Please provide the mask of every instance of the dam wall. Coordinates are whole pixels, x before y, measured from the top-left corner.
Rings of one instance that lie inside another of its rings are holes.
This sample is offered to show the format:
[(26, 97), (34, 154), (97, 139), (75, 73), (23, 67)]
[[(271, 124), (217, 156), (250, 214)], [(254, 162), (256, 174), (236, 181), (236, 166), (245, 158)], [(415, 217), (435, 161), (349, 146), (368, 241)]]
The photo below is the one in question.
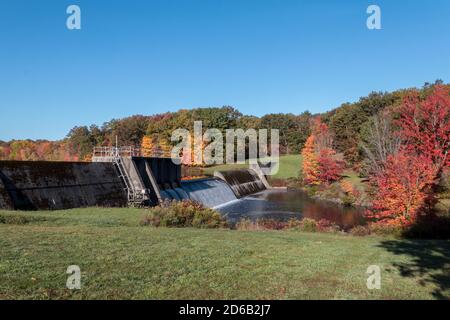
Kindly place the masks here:
[(0, 161), (0, 209), (29, 210), (54, 210), (93, 206), (114, 207), (127, 206), (127, 196), (120, 178), (113, 163), (99, 163), (24, 161)]
[(1, 179), (0, 180), (0, 209), (13, 210), (14, 208), (14, 206), (6, 189)]
[(96, 206), (107, 207), (146, 206), (156, 205), (165, 200), (193, 200), (201, 203), (207, 207), (213, 208), (266, 189), (268, 185), (263, 174), (250, 169), (216, 172), (216, 177), (210, 178), (182, 181), (181, 176), (181, 165), (173, 163), (169, 158), (120, 157), (113, 161), (87, 163), (83, 162), (0, 161), (0, 209), (19, 210), (54, 210)]

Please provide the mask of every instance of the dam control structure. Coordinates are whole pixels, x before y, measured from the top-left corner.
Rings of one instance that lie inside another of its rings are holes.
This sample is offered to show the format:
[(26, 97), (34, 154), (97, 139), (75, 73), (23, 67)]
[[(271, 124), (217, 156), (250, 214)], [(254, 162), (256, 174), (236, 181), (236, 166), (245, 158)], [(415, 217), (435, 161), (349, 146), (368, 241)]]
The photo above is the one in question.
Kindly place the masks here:
[(271, 188), (258, 166), (252, 165), (249, 169), (215, 172), (214, 177), (183, 181), (181, 174), (181, 165), (173, 163), (171, 158), (142, 157), (138, 149), (130, 147), (96, 147), (91, 162), (58, 162), (36, 161), (0, 161), (0, 209), (17, 210), (54, 210), (98, 206), (104, 207), (153, 206), (167, 200), (191, 200), (199, 202), (208, 207), (213, 208), (263, 190)]

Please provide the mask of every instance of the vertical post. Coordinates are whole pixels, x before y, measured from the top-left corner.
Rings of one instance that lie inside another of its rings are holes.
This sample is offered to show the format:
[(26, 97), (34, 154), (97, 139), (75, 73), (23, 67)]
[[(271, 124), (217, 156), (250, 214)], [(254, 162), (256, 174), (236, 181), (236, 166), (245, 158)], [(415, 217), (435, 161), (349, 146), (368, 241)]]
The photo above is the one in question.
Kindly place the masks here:
[(116, 140), (115, 147), (115, 156), (119, 157), (117, 156), (119, 156), (118, 143), (118, 137), (116, 134), (115, 139)]

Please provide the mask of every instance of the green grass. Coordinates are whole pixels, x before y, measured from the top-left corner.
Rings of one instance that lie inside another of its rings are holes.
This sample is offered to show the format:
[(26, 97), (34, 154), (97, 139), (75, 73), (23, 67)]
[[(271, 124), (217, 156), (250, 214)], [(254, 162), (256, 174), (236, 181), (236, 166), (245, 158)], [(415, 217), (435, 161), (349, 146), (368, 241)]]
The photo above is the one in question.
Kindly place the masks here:
[[(272, 177), (278, 179), (284, 179), (294, 177), (298, 177), (301, 167), (301, 155), (284, 155), (280, 157), (280, 165), (279, 170), (277, 174)], [(248, 164), (225, 164), (223, 165), (215, 166), (204, 169), (204, 173), (212, 175), (216, 171), (230, 170), (235, 169), (248, 168)]]
[[(450, 271), (450, 241), (412, 241), (373, 237), (362, 238), (343, 235), (272, 231), (260, 232), (224, 230), (174, 229), (143, 227), (138, 225), (144, 209), (110, 209), (92, 208), (50, 212), (18, 213), (0, 211), (3, 221), (0, 226), (0, 299), (243, 299), (429, 299), (450, 297)], [(68, 265), (79, 265), (82, 272), (82, 290), (72, 291), (65, 288), (67, 277), (65, 273)], [(366, 268), (374, 263), (382, 269), (382, 290), (368, 290), (366, 286)], [(15, 215), (25, 216), (27, 219), (11, 219)]]

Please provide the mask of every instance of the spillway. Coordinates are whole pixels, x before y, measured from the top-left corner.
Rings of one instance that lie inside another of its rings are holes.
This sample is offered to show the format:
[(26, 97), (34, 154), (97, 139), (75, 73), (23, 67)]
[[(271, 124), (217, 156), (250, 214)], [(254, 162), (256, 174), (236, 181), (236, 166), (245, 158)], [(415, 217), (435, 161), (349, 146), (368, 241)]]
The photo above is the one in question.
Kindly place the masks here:
[(203, 179), (188, 181), (183, 181), (181, 184), (182, 189), (185, 191), (189, 198), (190, 199), (202, 203), (204, 206), (212, 208), (232, 201), (237, 199), (235, 195), (229, 186), (225, 182), (214, 178), (209, 179)]
[(215, 176), (221, 179), (227, 183), (230, 187), (237, 198), (239, 198), (262, 191), (266, 189), (265, 185), (256, 172), (250, 169), (242, 169), (238, 170), (223, 171), (215, 172)]

